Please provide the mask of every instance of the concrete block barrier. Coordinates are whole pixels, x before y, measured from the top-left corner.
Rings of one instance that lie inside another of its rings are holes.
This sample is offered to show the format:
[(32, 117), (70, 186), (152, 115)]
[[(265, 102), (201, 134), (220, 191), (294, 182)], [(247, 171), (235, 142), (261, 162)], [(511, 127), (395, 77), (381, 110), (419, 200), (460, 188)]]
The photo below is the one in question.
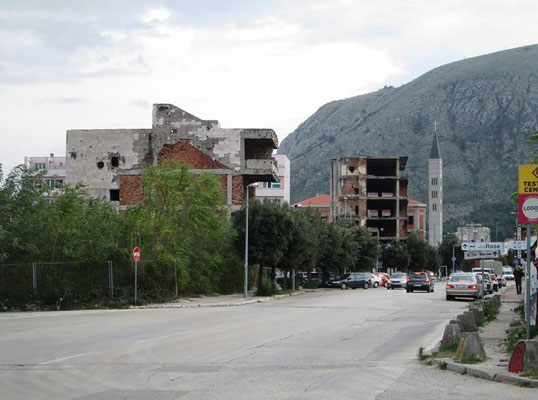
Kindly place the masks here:
[(454, 357), (455, 361), (484, 361), (486, 357), (485, 351), (479, 336), (477, 332), (467, 332), (463, 333), (459, 343), (458, 348)]

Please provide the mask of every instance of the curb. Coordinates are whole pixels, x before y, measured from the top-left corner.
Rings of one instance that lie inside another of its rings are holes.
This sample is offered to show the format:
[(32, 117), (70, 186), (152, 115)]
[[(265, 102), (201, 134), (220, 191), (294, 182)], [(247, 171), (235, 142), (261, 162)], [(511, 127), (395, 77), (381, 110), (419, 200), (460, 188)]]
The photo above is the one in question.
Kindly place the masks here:
[(538, 380), (535, 380), (508, 373), (500, 373), (496, 374), (482, 370), (472, 366), (474, 364), (464, 364), (456, 363), (448, 359), (434, 359), (431, 364), (439, 367), (442, 362), (446, 363), (446, 369), (461, 374), (465, 374), (479, 378), (492, 381), (511, 384), (523, 387), (538, 388)]
[(129, 309), (160, 309), (183, 308), (190, 308), (213, 307), (225, 307), (240, 306), (258, 303), (265, 303), (270, 301), (304, 294), (308, 292), (315, 292), (315, 290), (303, 290), (287, 294), (277, 295), (270, 297), (251, 298), (236, 302), (220, 303), (212, 303), (180, 304), (175, 303), (142, 305), (140, 306), (130, 306)]

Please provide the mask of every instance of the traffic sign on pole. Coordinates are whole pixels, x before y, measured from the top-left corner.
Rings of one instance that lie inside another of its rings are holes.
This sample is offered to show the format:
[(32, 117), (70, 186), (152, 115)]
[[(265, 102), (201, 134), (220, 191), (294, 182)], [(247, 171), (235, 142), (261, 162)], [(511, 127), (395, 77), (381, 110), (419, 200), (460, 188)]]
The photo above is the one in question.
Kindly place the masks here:
[(460, 245), (463, 251), (495, 251), (502, 252), (504, 249), (504, 242), (464, 242)]
[(140, 259), (140, 249), (137, 247), (136, 246), (133, 250), (133, 257), (134, 261), (139, 261)]

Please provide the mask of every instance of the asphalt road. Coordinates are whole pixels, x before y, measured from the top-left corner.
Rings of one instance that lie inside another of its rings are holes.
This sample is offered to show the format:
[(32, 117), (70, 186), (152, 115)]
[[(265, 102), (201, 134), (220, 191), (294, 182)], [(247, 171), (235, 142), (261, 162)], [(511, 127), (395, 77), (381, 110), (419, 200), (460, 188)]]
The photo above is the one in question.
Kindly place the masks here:
[(441, 284), (434, 293), (407, 293), (402, 290), (389, 291), (385, 289), (334, 291), (291, 297), (266, 303), (234, 307), (0, 314), (0, 399), (83, 399), (88, 400), (145, 399), (389, 399), (537, 399), (537, 391), (478, 379), (422, 365), (417, 360), (417, 348), (431, 346), (442, 334), (445, 324), (467, 306), (466, 301), (446, 302)]

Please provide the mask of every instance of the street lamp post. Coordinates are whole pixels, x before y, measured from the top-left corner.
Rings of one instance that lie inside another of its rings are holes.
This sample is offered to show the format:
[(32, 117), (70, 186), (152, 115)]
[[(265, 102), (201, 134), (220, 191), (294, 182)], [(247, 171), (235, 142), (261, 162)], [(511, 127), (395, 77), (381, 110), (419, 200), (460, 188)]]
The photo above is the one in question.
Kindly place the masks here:
[(380, 240), (379, 242), (380, 231), (382, 231), (385, 229), (383, 228), (378, 228), (377, 233), (377, 244), (378, 246), (376, 254), (375, 271), (377, 274), (378, 270), (378, 260), (379, 250)]
[(248, 233), (249, 211), (249, 187), (252, 185), (246, 185), (246, 214), (245, 218), (246, 222), (245, 223), (245, 254), (244, 275), (244, 298), (248, 298)]
[(455, 270), (455, 264), (456, 260), (455, 253), (455, 248), (460, 246), (459, 244), (455, 244), (454, 246), (453, 244), (453, 254), (452, 259), (453, 267), (452, 271), (454, 274)]

